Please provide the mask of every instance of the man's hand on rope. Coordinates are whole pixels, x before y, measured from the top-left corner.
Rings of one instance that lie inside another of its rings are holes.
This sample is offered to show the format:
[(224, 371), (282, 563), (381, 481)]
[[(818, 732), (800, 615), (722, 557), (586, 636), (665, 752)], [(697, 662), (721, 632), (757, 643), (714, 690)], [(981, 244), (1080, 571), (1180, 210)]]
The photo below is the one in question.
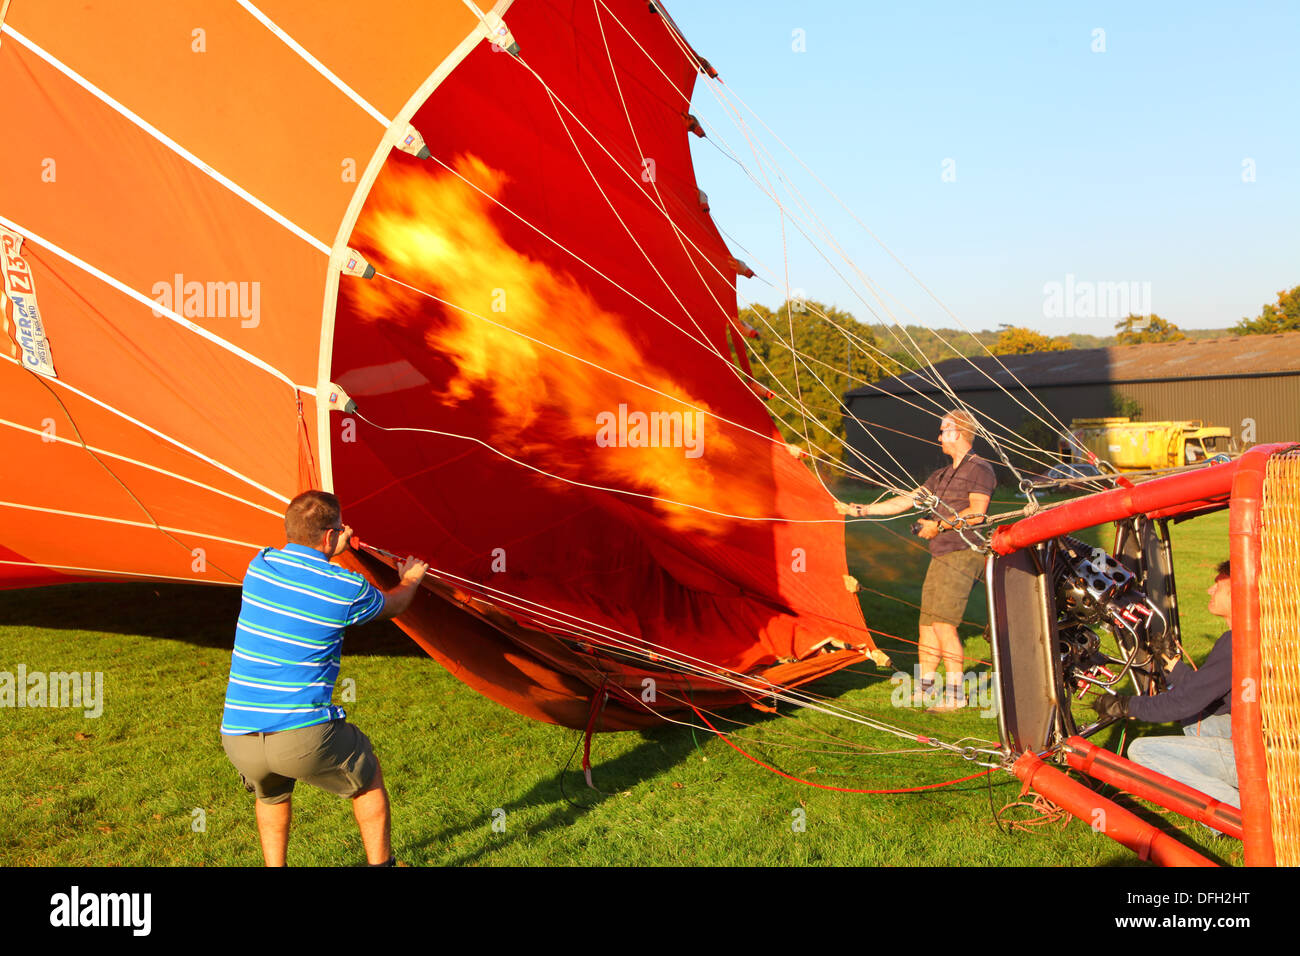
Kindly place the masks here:
[(939, 533), (939, 521), (931, 519), (921, 519), (916, 522), (917, 526), (917, 536), (925, 540), (929, 540), (935, 538)]
[(398, 562), (397, 569), (402, 584), (420, 583), (428, 570), (428, 564), (412, 556)]
[(867, 514), (867, 506), (862, 504), (841, 502), (837, 500), (835, 503), (835, 508), (838, 513), (843, 515), (855, 517), (861, 517)]

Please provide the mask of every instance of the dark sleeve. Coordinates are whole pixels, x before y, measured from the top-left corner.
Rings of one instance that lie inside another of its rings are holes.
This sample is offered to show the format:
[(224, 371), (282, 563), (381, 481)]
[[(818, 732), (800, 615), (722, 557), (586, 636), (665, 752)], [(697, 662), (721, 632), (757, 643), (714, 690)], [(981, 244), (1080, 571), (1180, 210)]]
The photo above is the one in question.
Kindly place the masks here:
[(987, 495), (991, 498), (996, 486), (996, 479), (992, 466), (981, 459), (970, 493)]
[(1181, 657), (1168, 672), (1167, 682), (1170, 687), (1176, 686), (1185, 680), (1190, 680), (1196, 672)]
[(1170, 689), (1153, 697), (1135, 697), (1129, 701), (1128, 715), (1147, 722), (1160, 723), (1192, 719), (1230, 693), (1232, 674), (1231, 634), (1227, 632), (1220, 638), (1200, 669), (1195, 671), (1182, 663), (1170, 673)]

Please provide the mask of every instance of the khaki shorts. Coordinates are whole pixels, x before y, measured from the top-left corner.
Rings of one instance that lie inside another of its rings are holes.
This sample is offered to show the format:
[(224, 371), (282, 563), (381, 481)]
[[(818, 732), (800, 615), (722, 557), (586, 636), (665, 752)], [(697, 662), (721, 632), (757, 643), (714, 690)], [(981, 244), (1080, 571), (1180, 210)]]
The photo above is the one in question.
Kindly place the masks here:
[(277, 804), (289, 801), (296, 779), (343, 797), (352, 797), (369, 787), (379, 766), (370, 741), (363, 732), (342, 718), (328, 722), (287, 731), (222, 736), (223, 747), (237, 770), (246, 789), (256, 794), (258, 800), (268, 804)]
[(924, 583), (921, 601), (920, 626), (943, 623), (955, 626), (960, 623), (970, 596), (973, 584), (977, 581), (986, 561), (981, 553), (967, 549), (932, 558)]

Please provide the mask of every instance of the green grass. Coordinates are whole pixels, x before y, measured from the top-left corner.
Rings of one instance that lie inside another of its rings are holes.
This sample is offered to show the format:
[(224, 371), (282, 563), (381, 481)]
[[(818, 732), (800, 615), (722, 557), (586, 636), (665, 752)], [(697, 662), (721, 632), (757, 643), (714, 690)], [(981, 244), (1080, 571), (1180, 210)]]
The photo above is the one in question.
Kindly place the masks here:
[[(346, 640), (342, 678), (355, 680), (355, 701), (344, 705), (377, 746), (393, 801), (395, 852), (410, 865), (949, 865), (958, 866), (1135, 864), (1135, 855), (1076, 821), (1005, 834), (990, 811), (1019, 800), (1019, 782), (1005, 773), (923, 794), (877, 796), (837, 793), (786, 781), (751, 763), (712, 736), (671, 724), (647, 732), (597, 735), (592, 750), (596, 791), (586, 787), (578, 768), (579, 732), (528, 721), (472, 692), (416, 649), (395, 627), (386, 623), (353, 630)], [(94, 720), (68, 709), (0, 709), (0, 865), (260, 865), (251, 797), (244, 793), (221, 748), (217, 731), (239, 602), (238, 590), (152, 585), (84, 585), (0, 594), (0, 670), (103, 671), (104, 713)], [(980, 769), (943, 752), (890, 753), (917, 746), (847, 721), (804, 709), (774, 717), (743, 708), (725, 713), (743, 748), (788, 772), (825, 785), (852, 788), (897, 788), (956, 778)], [(854, 523), (849, 534), (849, 570), (878, 593), (861, 594), (867, 621), (880, 631), (915, 639), (915, 610), (893, 598), (916, 603), (926, 559), (900, 521), (886, 526)], [(808, 688), (849, 710), (949, 740), (997, 738), (996, 722), (969, 711), (939, 716), (891, 706), (888, 673), (863, 664)], [(1221, 513), (1175, 528), (1187, 646), (1200, 660), (1220, 631), (1201, 598), (1214, 565), (1227, 554), (1227, 518)], [(350, 865), (364, 859), (348, 802), (302, 786), (295, 793), (289, 861), (296, 865)], [(1167, 824), (1185, 829), (1183, 838), (1222, 862), (1241, 863), (1239, 842), (1205, 837), (1176, 815)], [(982, 594), (976, 593), (962, 631), (968, 656), (988, 660)], [(912, 645), (881, 639), (902, 669), (916, 661)], [(1152, 820), (1164, 817), (1137, 801), (1127, 803)], [(494, 809), (504, 811), (505, 832), (493, 832)], [(1110, 529), (1096, 529), (1091, 539), (1110, 546)], [(1007, 816), (1028, 819), (1023, 807)]]

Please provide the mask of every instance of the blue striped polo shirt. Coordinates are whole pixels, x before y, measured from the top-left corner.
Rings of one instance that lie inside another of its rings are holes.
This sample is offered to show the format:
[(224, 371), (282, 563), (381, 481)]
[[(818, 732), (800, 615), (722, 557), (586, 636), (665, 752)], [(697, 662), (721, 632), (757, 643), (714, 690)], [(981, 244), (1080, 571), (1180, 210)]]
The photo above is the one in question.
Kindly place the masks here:
[(221, 731), (225, 735), (290, 730), (346, 717), (343, 708), (330, 703), (339, 670), (344, 627), (373, 620), (384, 608), (384, 595), (357, 573), (331, 564), (319, 550), (289, 543), (283, 549), (265, 548), (251, 560), (243, 584), (243, 599), (233, 651)]

